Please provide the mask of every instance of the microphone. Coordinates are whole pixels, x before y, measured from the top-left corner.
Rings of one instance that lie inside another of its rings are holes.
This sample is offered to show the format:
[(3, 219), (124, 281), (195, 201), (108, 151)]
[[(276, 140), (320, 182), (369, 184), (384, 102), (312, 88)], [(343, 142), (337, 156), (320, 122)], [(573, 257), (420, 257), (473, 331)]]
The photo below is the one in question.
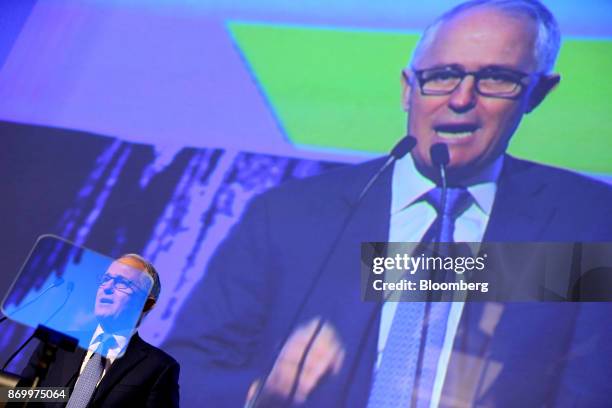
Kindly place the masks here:
[[(291, 335), (303, 310), (311, 296), (326, 267), (335, 251), (340, 240), (361, 203), (374, 184), (385, 170), (398, 160), (402, 158), (411, 151), (417, 145), (417, 139), (411, 135), (407, 135), (398, 142), (393, 148), (389, 154), (387, 159), (379, 169), (369, 180), (361, 191), (356, 201), (352, 204), (349, 212), (345, 218), (341, 227), (325, 256), (299, 305), (292, 319), (287, 332), (280, 343), (280, 347), (283, 347)], [(279, 349), (274, 355), (274, 359), (270, 361), (264, 377), (258, 386), (253, 397), (245, 404), (245, 408), (253, 408), (258, 406), (258, 402), (262, 395), (263, 390), (273, 368), (280, 351)], [(294, 396), (301, 374), (303, 367), (302, 363), (298, 369), (289, 398), (291, 400)], [(312, 344), (319, 333), (320, 329), (325, 323), (325, 319), (322, 318), (319, 322), (317, 328), (309, 340), (309, 344)], [(305, 361), (310, 347), (307, 347), (301, 357), (301, 362)]]
[[(439, 168), (441, 189), (441, 198), (440, 203), (442, 211), (445, 211), (447, 198), (447, 191), (448, 185), (447, 180), (446, 167), (450, 161), (450, 156), (447, 144), (443, 143), (437, 143), (431, 146), (430, 151), (431, 158), (433, 165)], [(438, 238), (434, 244), (434, 252), (437, 252), (441, 231), (441, 224), (438, 225), (437, 238)]]
[(437, 143), (431, 146), (430, 151), (431, 158), (433, 165), (438, 167), (440, 172), (440, 176), (441, 186), (445, 190), (447, 187), (446, 166), (450, 163), (450, 157), (449, 150), (447, 144), (443, 143)]
[(388, 158), (378, 171), (372, 176), (359, 195), (357, 201), (352, 205), (356, 206), (361, 202), (374, 183), (387, 168), (396, 161), (402, 158), (412, 150), (416, 146), (417, 142), (415, 137), (407, 135), (398, 142), (391, 151)]
[(417, 143), (417, 139), (413, 136), (407, 135), (396, 144), (392, 150), (390, 154), (398, 159), (403, 158), (406, 154), (410, 153)]
[[(17, 308), (7, 315), (0, 318), (0, 324), (6, 320), (11, 316), (25, 308), (39, 299), (47, 292), (52, 289), (60, 286), (64, 284), (65, 280), (61, 277), (58, 277), (55, 282), (46, 288), (33, 299), (25, 303)], [(72, 285), (75, 285), (72, 283), (71, 281)]]
[(74, 282), (70, 281), (67, 285), (66, 291), (66, 295), (63, 302), (62, 303), (56, 310), (43, 324), (43, 325), (47, 325), (61, 310), (64, 307), (68, 300), (71, 294), (74, 289)]

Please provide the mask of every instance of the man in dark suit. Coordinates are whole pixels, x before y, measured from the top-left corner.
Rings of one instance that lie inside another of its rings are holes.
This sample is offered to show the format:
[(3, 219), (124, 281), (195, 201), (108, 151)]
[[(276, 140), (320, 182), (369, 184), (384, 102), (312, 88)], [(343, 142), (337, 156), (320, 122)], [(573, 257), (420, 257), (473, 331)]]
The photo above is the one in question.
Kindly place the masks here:
[[(166, 346), (199, 376), (188, 376), (183, 384), (189, 402), (194, 391), (214, 399), (214, 406), (239, 406), (260, 388), (260, 404), (283, 405), (377, 407), (375, 380), (382, 370), (395, 323), (393, 306), (362, 301), (360, 275), (360, 243), (378, 241), (420, 241), (441, 214), (427, 199), (441, 179), (429, 153), (433, 143), (446, 143), (451, 157), (447, 168), (449, 185), (469, 198), (467, 206), (453, 218), (455, 242), (508, 241), (528, 242), (565, 241), (604, 241), (612, 239), (612, 193), (609, 186), (569, 172), (512, 158), (504, 153), (524, 114), (532, 112), (559, 83), (560, 77), (552, 72), (560, 41), (558, 28), (551, 13), (535, 0), (477, 0), (460, 5), (437, 20), (426, 30), (414, 54), (411, 66), (403, 71), (404, 83), (403, 105), (409, 116), (409, 133), (419, 141), (414, 150), (383, 173), (356, 208), (357, 197), (384, 161), (379, 160), (286, 185), (256, 198), (210, 264), (205, 279), (187, 303)], [(609, 331), (601, 330), (611, 321), (607, 305), (491, 303), (455, 303), (450, 309), (442, 350), (436, 364), (432, 389), (417, 404), (431, 406), (604, 406), (609, 392), (611, 344)]]
[[(179, 365), (171, 356), (142, 340), (133, 328), (155, 304), (161, 288), (158, 274), (152, 264), (136, 254), (126, 254), (113, 262), (106, 272), (101, 275), (94, 308), (98, 325), (93, 334), (86, 334), (89, 349), (69, 352), (60, 349), (46, 376), (38, 385), (45, 387), (69, 387), (72, 392), (67, 407), (177, 407), (179, 403), (178, 381)], [(38, 347), (22, 375), (26, 378), (34, 378), (35, 366), (43, 347)]]

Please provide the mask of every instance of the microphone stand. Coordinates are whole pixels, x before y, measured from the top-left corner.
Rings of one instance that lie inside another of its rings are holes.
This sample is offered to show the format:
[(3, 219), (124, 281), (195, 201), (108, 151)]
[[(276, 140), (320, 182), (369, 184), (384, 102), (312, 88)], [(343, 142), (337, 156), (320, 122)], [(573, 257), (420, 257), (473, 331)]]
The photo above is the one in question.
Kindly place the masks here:
[(430, 149), (431, 160), (433, 165), (439, 168), (440, 176), (441, 195), (440, 204), (441, 208), (440, 221), (438, 225), (438, 230), (436, 234), (438, 239), (434, 241), (434, 253), (438, 254), (442, 229), (442, 221), (444, 217), (446, 209), (448, 189), (446, 167), (450, 161), (450, 156), (448, 146), (444, 143), (437, 143), (432, 145)]
[[(430, 150), (430, 154), (433, 165), (440, 169), (440, 182), (442, 190), (441, 205), (444, 212), (446, 206), (448, 182), (447, 181), (446, 167), (450, 160), (448, 145), (441, 143), (433, 145)], [(361, 355), (367, 344), (367, 333), (369, 333), (377, 315), (386, 301), (390, 298), (391, 294), (387, 294), (372, 312), (369, 317), (367, 322), (365, 331), (366, 335), (361, 337), (357, 350), (357, 356)], [(348, 379), (345, 383), (342, 392), (342, 402), (341, 406), (345, 406), (351, 384), (358, 367), (359, 359), (357, 358), (352, 365), (353, 369), (349, 370), (349, 375)], [(418, 386), (418, 376), (422, 369), (422, 365), (424, 354), (423, 341), (419, 350), (417, 372), (415, 383), (415, 387)], [(433, 253), (436, 254), (439, 250), (439, 241), (441, 233), (441, 222), (438, 227), (437, 236), (438, 239), (434, 241), (434, 249)], [(430, 313), (431, 293), (429, 293), (424, 312), (424, 319), (427, 319)], [(422, 328), (421, 338), (425, 340), (426, 332), (425, 324)], [(411, 406), (415, 406), (416, 402), (413, 398), (411, 402)], [(402, 279), (401, 275), (398, 280)]]
[[(337, 247), (341, 238), (362, 201), (381, 174), (391, 166), (396, 161), (402, 158), (412, 150), (418, 141), (413, 136), (407, 135), (396, 144), (390, 153), (388, 158), (380, 168), (369, 180), (361, 191), (357, 199), (352, 205), (348, 215), (346, 216), (336, 237), (326, 254), (298, 307), (289, 327), (288, 331), (284, 337), (280, 347), (282, 348), (292, 333), (295, 326), (302, 312), (314, 290)], [(256, 408), (266, 383), (273, 369), (277, 357), (281, 350), (279, 350), (269, 364), (264, 377), (258, 385), (252, 398), (246, 402), (245, 408)], [(289, 396), (289, 402), (295, 393), (299, 379), (301, 375), (301, 371), (310, 347), (308, 347), (303, 354), (300, 360), (300, 365)], [(311, 346), (325, 322), (323, 318), (318, 324), (318, 330), (315, 331), (308, 342)]]
[(31, 304), (35, 302), (51, 289), (61, 286), (64, 282), (64, 278), (60, 277), (51, 285), (46, 288), (32, 299), (22, 305), (18, 307), (10, 313), (0, 318), (0, 324), (16, 313), (27, 307)]

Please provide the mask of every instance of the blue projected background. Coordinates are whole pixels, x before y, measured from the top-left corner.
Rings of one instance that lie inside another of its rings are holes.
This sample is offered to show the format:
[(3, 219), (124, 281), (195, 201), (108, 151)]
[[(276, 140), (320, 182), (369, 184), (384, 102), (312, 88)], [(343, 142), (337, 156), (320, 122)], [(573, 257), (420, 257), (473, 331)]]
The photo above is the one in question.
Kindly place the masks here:
[[(157, 165), (164, 166), (183, 146), (220, 148), (297, 157), (353, 162), (386, 151), (403, 132), (405, 120), (399, 102), (399, 71), (407, 62), (417, 35), (430, 20), (459, 1), (416, 2), (322, 1), (295, 2), (275, 1), (240, 2), (232, 1), (8, 1), (0, 5), (2, 16), (10, 16), (1, 44), (0, 119), (11, 121), (87, 131), (156, 146)], [(602, 157), (611, 140), (608, 120), (610, 81), (601, 81), (600, 73), (611, 69), (612, 2), (591, 0), (583, 2), (546, 1), (559, 20), (566, 41), (557, 67), (563, 78), (561, 86), (517, 134), (511, 151), (520, 156), (596, 174), (612, 173), (609, 161)], [(555, 149), (542, 148), (554, 140)]]
[[(405, 130), (405, 116), (400, 107), (400, 71), (407, 63), (419, 32), (438, 14), (461, 1), (380, 1), (358, 0), (327, 1), (81, 0), (7, 0), (0, 2), (0, 133), (3, 146), (0, 155), (2, 248), (0, 290), (5, 293), (37, 237), (48, 232), (112, 257), (135, 251), (152, 260), (160, 272), (163, 290), (158, 304), (139, 330), (144, 339), (159, 346), (171, 332), (173, 321), (187, 295), (204, 274), (209, 258), (252, 196), (287, 180), (311, 176), (343, 163), (363, 161), (389, 149)], [(559, 20), (565, 40), (557, 67), (563, 82), (542, 107), (526, 118), (510, 149), (517, 156), (572, 169), (609, 181), (612, 174), (612, 123), (609, 118), (612, 83), (605, 74), (612, 71), (612, 2), (600, 0), (544, 1)], [(6, 324), (0, 337), (0, 358), (8, 356), (29, 334), (27, 328)], [(10, 368), (18, 370), (21, 360)]]

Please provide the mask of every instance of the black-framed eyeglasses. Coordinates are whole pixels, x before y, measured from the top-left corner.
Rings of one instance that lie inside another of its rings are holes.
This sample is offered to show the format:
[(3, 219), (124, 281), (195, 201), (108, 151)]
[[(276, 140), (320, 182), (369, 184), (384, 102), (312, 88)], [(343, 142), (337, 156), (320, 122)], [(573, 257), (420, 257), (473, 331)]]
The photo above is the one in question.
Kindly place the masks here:
[(125, 278), (121, 276), (114, 276), (104, 273), (99, 276), (98, 281), (100, 287), (110, 282), (112, 282), (114, 289), (118, 290), (125, 293), (132, 293), (142, 291), (142, 289), (132, 281)]
[(516, 99), (520, 97), (527, 85), (524, 79), (534, 75), (505, 68), (489, 67), (476, 71), (466, 71), (460, 68), (453, 66), (446, 66), (428, 69), (418, 70), (413, 70), (418, 81), (422, 95), (447, 95), (453, 93), (459, 86), (466, 76), (474, 76), (475, 88), (478, 94), (488, 97), (508, 99)]

